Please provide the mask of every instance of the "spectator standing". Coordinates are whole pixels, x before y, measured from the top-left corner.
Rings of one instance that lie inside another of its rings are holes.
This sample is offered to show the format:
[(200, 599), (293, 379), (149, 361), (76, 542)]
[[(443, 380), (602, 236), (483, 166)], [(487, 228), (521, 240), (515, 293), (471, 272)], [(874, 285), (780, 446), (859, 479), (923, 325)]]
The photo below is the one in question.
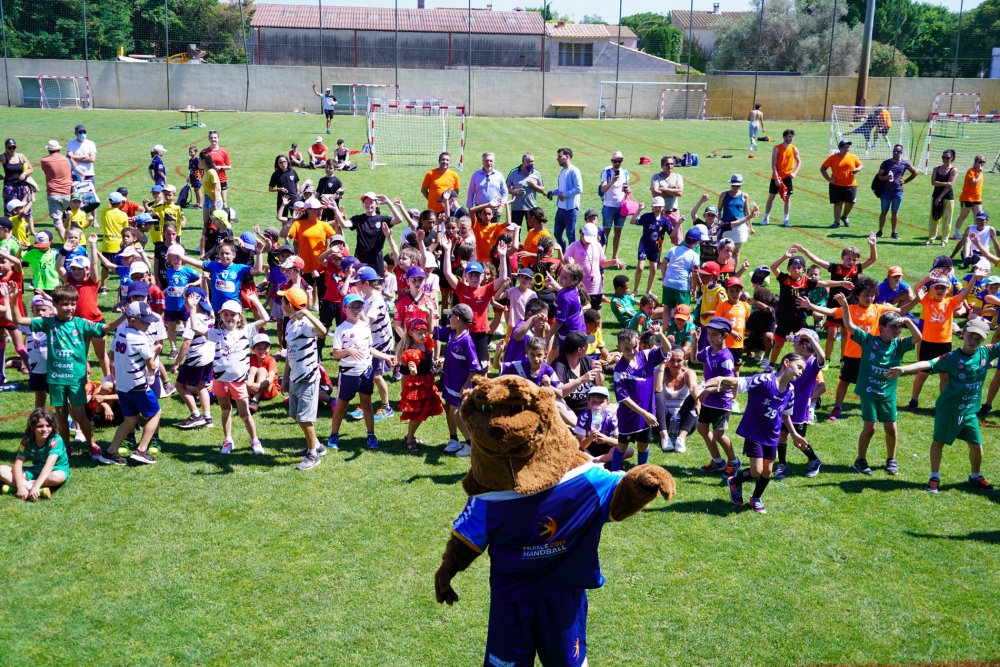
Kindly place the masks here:
[(283, 197), (288, 197), (291, 204), (299, 200), (298, 188), (299, 176), (285, 155), (280, 154), (275, 158), (274, 171), (271, 176), (268, 188), (269, 192), (277, 193), (276, 210), (280, 212), (283, 205)]
[(70, 211), (73, 180), (72, 169), (69, 159), (60, 152), (62, 148), (58, 141), (50, 140), (46, 146), (48, 156), (40, 160), (40, 165), (45, 176), (48, 208), (49, 215), (61, 237), (65, 239), (65, 232), (63, 220), (66, 211)]
[(946, 245), (950, 237), (954, 204), (954, 197), (953, 186), (958, 174), (957, 169), (952, 165), (956, 152), (952, 149), (945, 149), (942, 154), (942, 164), (936, 167), (932, 172), (931, 183), (933, 187), (931, 212), (929, 219), (929, 234), (925, 245), (933, 245), (938, 242), (938, 231), (941, 227), (941, 246)]
[(32, 195), (26, 180), (33, 171), (33, 167), (25, 156), (17, 151), (16, 141), (9, 137), (5, 142), (5, 149), (0, 159), (3, 169), (4, 178), (3, 185), (3, 195), (4, 205), (15, 199), (25, 203), (25, 211), (21, 214), (29, 221), (32, 217)]
[(474, 173), (471, 177), (467, 197), (467, 207), (470, 211), (474, 207), (487, 204), (499, 197), (502, 205), (507, 199), (508, 191), (506, 182), (502, 176), (494, 170), (495, 154), (491, 152), (482, 154), (482, 168)]
[(442, 198), (443, 193), (451, 191), (456, 197), (460, 191), (460, 179), (457, 173), (450, 169), (450, 153), (442, 152), (438, 159), (438, 167), (429, 171), (425, 174), (420, 191), (427, 201), (427, 208), (439, 213), (445, 210), (446, 206)]
[(548, 193), (550, 199), (554, 196), (558, 196), (557, 210), (554, 225), (554, 236), (562, 251), (576, 238), (576, 224), (579, 212), (580, 197), (583, 187), (581, 171), (572, 164), (573, 152), (571, 148), (560, 148), (557, 152), (557, 161), (562, 169), (559, 175), (556, 190)]
[(828, 228), (833, 229), (840, 228), (841, 221), (846, 228), (850, 226), (849, 215), (856, 201), (857, 191), (857, 183), (855, 175), (862, 170), (863, 166), (860, 160), (854, 154), (850, 153), (852, 142), (845, 140), (841, 140), (838, 145), (838, 152), (828, 157), (822, 164), (820, 171), (825, 180), (829, 182), (829, 200), (834, 210), (834, 221)]
[(750, 145), (749, 150), (751, 153), (757, 149), (757, 143), (756, 139), (759, 132), (764, 130), (763, 124), (764, 118), (764, 113), (760, 110), (761, 104), (758, 103), (754, 105), (754, 109), (750, 111), (748, 116)]
[(653, 197), (661, 197), (665, 200), (663, 210), (673, 229), (675, 235), (680, 233), (682, 218), (678, 209), (678, 200), (683, 194), (684, 181), (681, 175), (675, 171), (675, 159), (671, 156), (664, 156), (661, 160), (661, 171), (653, 175), (650, 182), (650, 191)]
[(337, 102), (337, 98), (333, 95), (332, 88), (327, 87), (323, 94), (319, 93), (315, 84), (313, 84), (312, 88), (315, 95), (321, 97), (322, 101), (323, 110), (326, 120), (326, 134), (331, 134), (330, 128), (332, 119), (335, 114), (335, 110)]
[(621, 213), (621, 207), (629, 192), (629, 171), (621, 167), (623, 160), (623, 155), (620, 151), (616, 151), (611, 154), (611, 166), (605, 168), (601, 176), (600, 191), (603, 203), (602, 212), (602, 221), (606, 236), (610, 236), (610, 229), (614, 226), (613, 253), (613, 259), (617, 259), (621, 235), (627, 217)]
[[(902, 158), (903, 146), (896, 144), (893, 148), (893, 157), (882, 162), (877, 175), (877, 179), (884, 182), (884, 188), (881, 197), (881, 213), (879, 219), (879, 227), (876, 237), (882, 237), (887, 214), (891, 210), (891, 237), (898, 240), (901, 236), (897, 233), (898, 217), (898, 212), (903, 199), (903, 186), (917, 177), (918, 173), (909, 161)], [(904, 175), (908, 170), (911, 174), (904, 180)]]
[(95, 178), (95, 164), (97, 151), (96, 144), (91, 140), (87, 139), (87, 131), (85, 125), (76, 125), (75, 130), (75, 138), (67, 142), (67, 155), (73, 162), (80, 180), (94, 182)]
[(218, 130), (210, 130), (208, 137), (210, 142), (210, 146), (204, 150), (208, 151), (211, 155), (214, 167), (218, 174), (218, 178), (223, 206), (228, 206), (227, 198), (228, 182), (227, 172), (232, 168), (229, 155), (225, 149), (221, 148), (219, 142), (220, 139)]
[[(729, 183), (730, 189), (719, 194), (717, 210), (720, 215), (722, 224), (719, 231), (718, 240), (731, 240), (733, 244), (733, 264), (739, 264), (742, 244), (748, 241), (750, 235), (755, 233), (753, 229), (751, 220), (756, 211), (751, 209), (748, 195), (742, 191), (743, 179), (741, 174), (736, 173), (731, 175)], [(711, 225), (707, 225), (708, 229), (711, 236)], [(706, 209), (706, 218), (710, 212)]]
[(962, 190), (959, 197), (961, 211), (958, 219), (955, 224), (954, 239), (962, 238), (961, 226), (968, 214), (970, 209), (975, 213), (982, 211), (982, 196), (984, 177), (984, 167), (987, 159), (982, 155), (976, 155), (974, 159), (974, 165), (965, 173)]
[(510, 206), (511, 214), (511, 221), (520, 227), (529, 211), (537, 207), (537, 193), (545, 193), (541, 174), (534, 167), (535, 157), (530, 153), (525, 153), (522, 157), (521, 164), (510, 172), (507, 177), (506, 184), (508, 191), (515, 196)]

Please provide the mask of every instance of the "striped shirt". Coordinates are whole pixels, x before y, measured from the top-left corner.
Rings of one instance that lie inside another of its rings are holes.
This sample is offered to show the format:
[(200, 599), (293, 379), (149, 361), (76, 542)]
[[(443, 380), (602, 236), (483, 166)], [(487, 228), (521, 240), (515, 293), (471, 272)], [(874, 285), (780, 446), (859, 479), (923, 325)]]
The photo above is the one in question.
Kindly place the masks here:
[(394, 341), (392, 323), (386, 304), (381, 294), (377, 290), (373, 292), (364, 302), (364, 310), (370, 326), (374, 349), (387, 354), (393, 353)]
[(249, 373), (251, 350), (251, 340), (257, 332), (255, 327), (249, 325), (242, 328), (237, 328), (230, 331), (225, 329), (210, 329), (206, 334), (206, 340), (215, 343), (215, 352), (213, 373), (214, 379), (223, 382), (245, 382)]
[(312, 325), (309, 321), (291, 319), (286, 326), (285, 337), (287, 348), (287, 365), (286, 370), (290, 383), (314, 383), (319, 376), (317, 337)]
[[(190, 341), (188, 349), (182, 367), (203, 367), (213, 363), (215, 356), (215, 344), (207, 340), (205, 336), (199, 335), (188, 324), (183, 333), (183, 338)], [(207, 328), (212, 326), (213, 319), (199, 312), (192, 315)]]
[(349, 355), (339, 360), (341, 375), (360, 376), (365, 374), (372, 365), (371, 349), (373, 344), (371, 329), (368, 324), (360, 320), (352, 324), (346, 320), (334, 330), (332, 345), (332, 350), (351, 349), (359, 349), (364, 356), (359, 360)]
[(127, 327), (118, 327), (113, 344), (116, 388), (118, 392), (129, 392), (135, 389), (144, 390), (148, 387), (145, 370), (145, 361), (153, 357), (152, 345), (146, 333)]

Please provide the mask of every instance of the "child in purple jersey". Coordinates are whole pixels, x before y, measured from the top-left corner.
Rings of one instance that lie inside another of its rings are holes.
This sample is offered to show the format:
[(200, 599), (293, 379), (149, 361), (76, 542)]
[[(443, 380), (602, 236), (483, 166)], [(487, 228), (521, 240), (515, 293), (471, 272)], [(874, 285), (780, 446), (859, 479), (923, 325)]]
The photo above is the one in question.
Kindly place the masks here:
[(665, 360), (670, 350), (671, 342), (655, 323), (653, 329), (660, 341), (660, 347), (648, 350), (639, 350), (639, 335), (633, 329), (621, 329), (618, 334), (618, 347), (622, 357), (614, 367), (614, 386), (619, 408), (618, 419), (620, 433), (617, 446), (612, 457), (612, 471), (620, 471), (628, 443), (637, 443), (637, 463), (641, 465), (648, 462), (648, 447), (652, 437), (652, 429), (659, 425), (655, 414), (654, 385), (654, 376), (657, 369)]
[[(573, 431), (577, 437), (581, 449), (594, 457), (594, 462), (609, 466), (618, 443), (619, 427), (615, 410), (611, 409), (607, 387), (595, 386), (590, 389), (588, 397), (588, 409), (580, 413)], [(624, 458), (629, 460), (634, 454), (633, 448), (627, 447)]]
[(504, 347), (503, 354), (503, 363), (508, 363), (527, 360), (527, 345), (535, 336), (544, 340), (548, 331), (548, 306), (545, 302), (538, 299), (534, 299), (525, 305), (525, 319), (519, 321), (512, 331), (509, 339)]
[[(483, 371), (476, 350), (468, 329), (474, 318), (471, 307), (465, 304), (459, 304), (452, 309), (449, 320), (450, 327), (435, 327), (435, 339), (446, 344), (443, 351), (444, 361), (442, 376), (443, 399), (445, 403), (447, 424), (449, 429), (450, 439), (444, 451), (462, 457), (471, 456), (471, 435), (458, 410), (461, 404), (463, 390), (468, 387), (473, 375)], [(464, 445), (458, 441), (456, 428), (461, 431), (466, 440)]]
[[(793, 383), (795, 392), (792, 407), (791, 421), (796, 431), (805, 438), (810, 420), (810, 416), (814, 415), (812, 397), (817, 378), (824, 368), (826, 357), (819, 343), (819, 336), (813, 329), (803, 328), (790, 339), (794, 345), (794, 352), (802, 356), (806, 363), (804, 371)], [(771, 478), (778, 480), (783, 479), (787, 474), (786, 456), (789, 431), (782, 425), (778, 448), (778, 463)], [(811, 478), (817, 475), (822, 464), (810, 445), (806, 445), (804, 449), (795, 443), (807, 457), (808, 463), (805, 476)]]
[[(711, 461), (700, 468), (702, 472), (719, 472), (726, 476), (731, 476), (738, 472), (742, 464), (733, 449), (730, 439), (725, 435), (732, 407), (733, 393), (730, 389), (725, 388), (718, 393), (704, 397), (699, 415), (697, 430), (703, 438), (712, 457)], [(731, 323), (723, 317), (713, 317), (703, 328), (707, 333), (709, 344), (698, 352), (701, 330), (694, 331), (695, 342), (690, 353), (690, 361), (702, 363), (705, 381), (721, 376), (730, 377), (735, 376), (735, 364), (732, 354), (725, 345), (727, 335), (731, 332)], [(720, 456), (719, 445), (721, 446), (727, 458)]]
[(536, 337), (529, 340), (526, 349), (526, 360), (519, 360), (501, 365), (501, 375), (516, 375), (529, 380), (539, 386), (553, 388), (557, 397), (561, 397), (560, 383), (556, 374), (552, 367), (545, 363), (547, 351), (544, 339)]
[(705, 383), (704, 392), (717, 392), (725, 386), (747, 394), (748, 406), (736, 433), (745, 439), (744, 452), (749, 458), (751, 465), (727, 479), (731, 501), (738, 506), (743, 506), (742, 484), (752, 479), (757, 480), (751, 501), (754, 511), (760, 514), (766, 513), (761, 497), (770, 480), (773, 463), (776, 457), (781, 426), (788, 430), (797, 447), (804, 449), (808, 443), (796, 430), (791, 420), (795, 390), (793, 382), (801, 376), (805, 368), (805, 360), (799, 354), (791, 353), (783, 357), (775, 373), (764, 373), (742, 378), (719, 376)]
[(559, 350), (569, 333), (576, 331), (585, 333), (586, 329), (582, 311), (579, 288), (584, 275), (583, 268), (576, 264), (565, 265), (557, 278), (559, 289), (555, 298), (555, 321), (548, 336), (552, 343), (552, 348), (549, 354), (549, 363), (559, 356)]

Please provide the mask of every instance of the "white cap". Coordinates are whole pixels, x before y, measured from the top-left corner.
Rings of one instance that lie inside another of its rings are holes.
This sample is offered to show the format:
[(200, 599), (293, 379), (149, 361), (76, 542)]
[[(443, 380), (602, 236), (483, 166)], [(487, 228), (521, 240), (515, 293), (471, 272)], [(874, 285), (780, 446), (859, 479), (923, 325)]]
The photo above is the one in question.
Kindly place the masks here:
[(8, 211), (12, 211), (17, 208), (23, 207), (25, 203), (15, 198), (11, 200), (7, 203), (6, 208)]
[(621, 151), (615, 151), (611, 154), (610, 159), (614, 160), (615, 159), (623, 159), (623, 155)]
[(321, 136), (317, 136), (315, 140), (315, 143), (323, 143), (323, 137)]
[(665, 201), (663, 197), (657, 196), (652, 199), (651, 207), (665, 207)]
[(49, 140), (46, 145), (47, 150), (52, 151), (58, 151), (62, 149), (61, 145), (58, 141), (54, 140)]
[(157, 144), (153, 146), (152, 150), (156, 152), (166, 152), (166, 150), (161, 144)]
[(318, 198), (313, 197), (309, 197), (305, 202), (305, 209), (321, 209), (322, 205)]
[(232, 300), (228, 300), (223, 303), (219, 310), (221, 312), (227, 311), (237, 313), (242, 313), (242, 308), (239, 302)]
[(119, 253), (119, 257), (123, 257), (138, 256), (139, 254), (133, 245), (123, 247)]
[(185, 257), (185, 248), (180, 244), (175, 243), (168, 247), (166, 255), (174, 255), (180, 257)]
[(254, 336), (252, 343), (252, 347), (262, 343), (265, 343), (271, 346), (271, 342), (268, 335), (265, 333), (259, 333)]
[(438, 265), (436, 259), (432, 253), (426, 253), (424, 262), (423, 267), (426, 269), (435, 269)]
[(144, 275), (149, 273), (149, 267), (145, 263), (141, 262), (135, 262), (129, 266), (129, 276), (139, 274)]
[(586, 223), (582, 229), (582, 234), (584, 238), (597, 240), (599, 233), (598, 227), (592, 223)]

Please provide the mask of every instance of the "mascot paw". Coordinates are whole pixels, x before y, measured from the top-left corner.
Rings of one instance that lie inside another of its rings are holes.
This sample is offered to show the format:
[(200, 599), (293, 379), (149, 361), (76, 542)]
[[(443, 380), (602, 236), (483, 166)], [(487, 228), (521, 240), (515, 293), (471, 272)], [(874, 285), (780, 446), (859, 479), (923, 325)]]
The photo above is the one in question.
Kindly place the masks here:
[(654, 493), (658, 491), (663, 494), (666, 500), (670, 500), (676, 492), (676, 487), (675, 480), (669, 472), (660, 467), (646, 464), (638, 466), (630, 471), (630, 475), (634, 475), (635, 479), (638, 484)]
[(437, 602), (452, 605), (459, 600), (459, 597), (450, 584), (451, 579), (442, 567), (435, 575), (435, 590)]

